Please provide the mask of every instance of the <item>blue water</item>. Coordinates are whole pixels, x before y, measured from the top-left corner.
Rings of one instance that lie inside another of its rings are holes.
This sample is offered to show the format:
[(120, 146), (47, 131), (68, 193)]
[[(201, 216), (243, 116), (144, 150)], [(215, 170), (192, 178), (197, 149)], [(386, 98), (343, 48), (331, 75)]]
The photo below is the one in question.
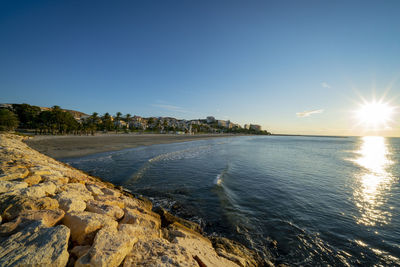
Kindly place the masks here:
[[(176, 214), (200, 223), (208, 234), (221, 235), (240, 241), (276, 263), (285, 263), (290, 265), (327, 266), (381, 265), (388, 266), (400, 265), (400, 139), (378, 137), (346, 138), (267, 136), (248, 136), (207, 140), (183, 143), (143, 147), (93, 155), (82, 158), (63, 160), (69, 164), (151, 198), (156, 204), (167, 208)], [(272, 245), (275, 239), (278, 246)]]

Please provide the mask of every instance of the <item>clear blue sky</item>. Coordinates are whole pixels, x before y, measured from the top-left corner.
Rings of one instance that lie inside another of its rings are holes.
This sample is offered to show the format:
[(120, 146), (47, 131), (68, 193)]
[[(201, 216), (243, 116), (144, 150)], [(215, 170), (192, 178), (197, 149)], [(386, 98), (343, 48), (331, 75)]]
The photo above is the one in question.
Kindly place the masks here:
[[(387, 88), (391, 87), (385, 99), (392, 100), (392, 105), (400, 105), (400, 54), (400, 1), (154, 1), (0, 1), (0, 103), (26, 103), (43, 106), (59, 105), (64, 108), (79, 110), (88, 113), (122, 112), (145, 116), (172, 116), (180, 118), (203, 118), (208, 115), (241, 123), (258, 123), (275, 133), (338, 134), (358, 134), (350, 115), (360, 98), (358, 94), (370, 99), (374, 90), (377, 97), (382, 96)], [(400, 135), (399, 119), (395, 118), (386, 134)], [(306, 117), (297, 117), (297, 112), (320, 110)]]

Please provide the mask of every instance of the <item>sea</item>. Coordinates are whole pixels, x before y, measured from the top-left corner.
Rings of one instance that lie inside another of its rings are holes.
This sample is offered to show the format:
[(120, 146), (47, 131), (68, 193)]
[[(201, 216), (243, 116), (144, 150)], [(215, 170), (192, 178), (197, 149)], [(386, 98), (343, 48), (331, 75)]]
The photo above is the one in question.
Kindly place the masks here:
[(66, 163), (151, 199), (156, 206), (164, 207), (174, 214), (199, 223), (207, 235), (224, 236), (238, 241), (255, 250), (263, 257), (277, 264), (282, 263), (292, 266), (400, 266), (400, 138), (389, 138), (372, 136), (360, 137), (257, 136), (240, 136), (179, 143), (147, 146), (91, 155), (80, 158), (62, 159)]

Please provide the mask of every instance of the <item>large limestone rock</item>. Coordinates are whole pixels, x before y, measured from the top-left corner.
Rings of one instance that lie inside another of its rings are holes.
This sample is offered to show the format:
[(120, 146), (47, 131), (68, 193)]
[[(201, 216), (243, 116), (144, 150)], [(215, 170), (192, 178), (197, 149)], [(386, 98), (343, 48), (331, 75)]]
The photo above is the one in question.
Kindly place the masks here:
[(0, 181), (0, 193), (4, 193), (12, 191), (17, 190), (23, 189), (28, 187), (28, 183), (24, 182), (14, 181)]
[(3, 218), (7, 221), (10, 221), (18, 217), (23, 211), (28, 210), (38, 210), (38, 208), (34, 200), (25, 196), (10, 194), (7, 195), (5, 194), (1, 195), (0, 196), (0, 213)]
[(51, 175), (51, 169), (49, 167), (39, 166), (36, 166), (29, 168), (30, 173), (32, 173), (34, 175), (40, 175), (38, 176), (45, 175)]
[(86, 201), (94, 198), (89, 190), (88, 191), (85, 185), (80, 183), (69, 183), (62, 186), (61, 186), (59, 191), (63, 191), (69, 194), (74, 195), (80, 195), (80, 198)]
[(122, 210), (125, 206), (125, 205), (123, 201), (122, 202), (120, 198), (110, 195), (95, 195), (94, 198), (96, 200), (104, 203), (104, 204), (116, 206), (120, 207)]
[(228, 239), (223, 237), (212, 237), (211, 240), (214, 247), (218, 255), (228, 259), (234, 262), (243, 267), (247, 266), (252, 267), (261, 266), (262, 260), (255, 252), (250, 250), (243, 245), (237, 242)]
[(92, 194), (87, 189), (85, 185), (78, 183), (69, 183), (71, 184), (66, 184), (62, 186), (58, 189), (59, 193), (55, 196), (58, 201), (61, 209), (68, 213), (71, 212), (80, 212), (86, 210), (86, 201), (93, 199)]
[(30, 211), (26, 211), (19, 216), (24, 220), (31, 220), (29, 221), (37, 220), (41, 221), (43, 225), (47, 227), (51, 227), (55, 225), (62, 220), (65, 214), (63, 210), (57, 209), (55, 210), (48, 210)]
[(130, 253), (126, 257), (123, 264), (124, 267), (143, 266), (166, 266), (173, 267), (177, 266), (184, 267), (188, 267), (199, 266), (198, 264), (189, 252), (183, 247), (175, 243), (171, 243), (165, 239), (161, 238), (146, 240), (139, 240), (135, 245)]
[(71, 229), (71, 239), (76, 242), (80, 245), (84, 245), (91, 244), (94, 237), (97, 231), (103, 227), (116, 228), (118, 225), (118, 223), (110, 217), (102, 215), (95, 213), (89, 212), (83, 211), (85, 212), (79, 212), (67, 213), (64, 217), (62, 223)]
[(35, 203), (39, 210), (40, 209), (47, 209), (52, 210), (57, 209), (59, 208), (59, 204), (57, 200), (49, 197), (45, 197), (36, 200)]
[(200, 265), (204, 264), (206, 266), (239, 266), (239, 265), (223, 257), (221, 257), (217, 254), (212, 245), (211, 241), (206, 238), (200, 234), (176, 222), (168, 226), (168, 237), (171, 242), (181, 246), (185, 248), (188, 252)]
[(67, 177), (65, 177), (61, 174), (53, 174), (51, 175), (45, 175), (41, 176), (43, 181), (46, 182), (50, 181), (58, 185), (59, 186), (61, 186), (68, 183), (69, 182), (69, 178)]
[(41, 225), (47, 227), (51, 227), (55, 225), (60, 222), (64, 215), (64, 211), (57, 209), (59, 210), (50, 210), (28, 211), (23, 211), (15, 220), (0, 225), (0, 236), (8, 236), (15, 233), (15, 232), (20, 231), (30, 224), (34, 221), (40, 221)]
[(124, 206), (128, 208), (141, 210), (142, 211), (147, 210), (151, 210), (152, 208), (152, 204), (147, 201), (143, 199), (139, 199), (135, 198), (129, 196), (121, 195), (119, 199), (123, 204), (124, 202)]
[(70, 194), (64, 191), (56, 195), (56, 198), (59, 204), (59, 207), (64, 210), (64, 211), (69, 213), (72, 212), (80, 212), (85, 210), (86, 208), (86, 204), (84, 200), (79, 197), (81, 196), (74, 194)]
[(104, 195), (104, 191), (103, 193), (102, 188), (104, 188), (104, 186), (101, 186), (97, 184), (86, 184), (87, 189), (94, 195)]
[(154, 207), (154, 212), (158, 213), (161, 217), (162, 226), (165, 227), (176, 222), (186, 227), (199, 233), (202, 233), (202, 230), (199, 224), (180, 218), (173, 215), (164, 209), (160, 207), (156, 207), (155, 209)]
[(24, 195), (30, 198), (41, 198), (45, 197), (49, 195), (54, 195), (56, 190), (56, 186), (54, 183), (50, 182), (44, 182), (46, 183), (42, 183), (26, 188), (20, 190), (20, 194), (23, 195)]
[(39, 175), (32, 175), (28, 176), (22, 179), (25, 182), (29, 184), (29, 186), (35, 185), (42, 181), (42, 177)]
[(115, 267), (120, 265), (124, 259), (127, 254), (131, 251), (133, 246), (138, 240), (135, 236), (130, 236), (130, 229), (131, 225), (120, 225), (119, 229), (108, 227), (103, 228), (97, 233), (92, 246), (88, 252), (78, 259), (75, 265), (76, 267), (85, 266), (94, 266)]
[(106, 195), (110, 195), (116, 197), (118, 197), (122, 194), (116, 190), (105, 187), (101, 189), (104, 194)]
[(99, 201), (93, 200), (89, 200), (86, 204), (86, 210), (92, 212), (106, 215), (111, 217), (114, 219), (120, 219), (124, 216), (124, 212), (121, 208), (117, 206), (104, 204), (104, 203)]
[(146, 214), (147, 213), (143, 213), (136, 209), (124, 208), (125, 214), (122, 220), (121, 221), (122, 224), (132, 224), (139, 225), (145, 228), (156, 229), (160, 229), (161, 225), (161, 223), (160, 216), (156, 213), (150, 211)]
[(19, 179), (25, 178), (29, 174), (29, 170), (26, 167), (22, 166), (5, 166), (7, 167), (2, 167), (0, 170), (0, 181), (5, 181)]
[(70, 231), (66, 226), (61, 225), (54, 227), (47, 228), (42, 226), (40, 222), (35, 222), (23, 230), (12, 235), (0, 243), (0, 266), (56, 266), (65, 267), (68, 261), (69, 255), (67, 250)]

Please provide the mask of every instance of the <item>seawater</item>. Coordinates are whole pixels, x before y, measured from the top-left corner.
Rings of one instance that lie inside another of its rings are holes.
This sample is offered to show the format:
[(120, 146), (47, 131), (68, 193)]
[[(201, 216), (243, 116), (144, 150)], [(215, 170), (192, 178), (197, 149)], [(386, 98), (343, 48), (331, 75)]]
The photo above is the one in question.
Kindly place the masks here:
[(209, 235), (221, 235), (237, 240), (254, 249), (267, 258), (271, 258), (277, 263), (304, 266), (367, 266), (378, 265), (391, 266), (400, 265), (400, 138), (368, 137), (329, 138), (324, 137), (253, 136), (244, 136), (162, 145), (156, 145), (62, 160), (71, 165), (150, 198), (158, 205), (165, 207), (175, 214), (199, 222)]

